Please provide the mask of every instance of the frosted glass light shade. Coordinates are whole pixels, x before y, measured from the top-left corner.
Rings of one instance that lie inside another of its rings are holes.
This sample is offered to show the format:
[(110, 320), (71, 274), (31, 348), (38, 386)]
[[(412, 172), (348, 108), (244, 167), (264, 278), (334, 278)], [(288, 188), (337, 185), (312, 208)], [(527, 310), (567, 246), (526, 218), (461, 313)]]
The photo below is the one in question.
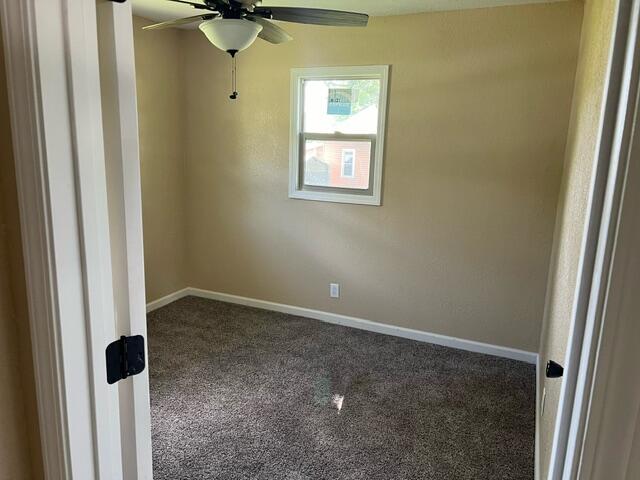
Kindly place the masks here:
[(263, 27), (259, 24), (252, 21), (241, 19), (215, 19), (203, 22), (199, 25), (199, 29), (204, 33), (210, 42), (218, 48), (225, 51), (240, 51), (245, 49), (251, 45), (255, 40)]

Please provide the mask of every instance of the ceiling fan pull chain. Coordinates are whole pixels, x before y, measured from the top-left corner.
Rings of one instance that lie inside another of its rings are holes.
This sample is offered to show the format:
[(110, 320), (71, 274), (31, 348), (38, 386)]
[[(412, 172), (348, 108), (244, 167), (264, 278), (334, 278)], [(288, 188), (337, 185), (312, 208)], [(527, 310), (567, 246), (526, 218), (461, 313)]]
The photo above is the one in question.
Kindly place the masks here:
[(232, 80), (232, 94), (228, 97), (233, 100), (237, 99), (238, 94), (237, 89), (236, 91), (237, 73), (236, 59), (235, 52), (232, 53), (230, 50), (229, 54), (230, 52), (232, 59), (232, 76), (231, 74)]

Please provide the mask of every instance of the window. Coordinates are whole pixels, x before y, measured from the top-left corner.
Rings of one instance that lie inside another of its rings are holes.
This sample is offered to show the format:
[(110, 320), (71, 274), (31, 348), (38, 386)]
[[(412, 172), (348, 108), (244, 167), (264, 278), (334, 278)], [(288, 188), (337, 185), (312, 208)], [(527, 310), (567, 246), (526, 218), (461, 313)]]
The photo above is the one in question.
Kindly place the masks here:
[(360, 67), (329, 67), (293, 69), (291, 73), (291, 121), (289, 198), (375, 205), (381, 205), (382, 166), (388, 75), (388, 66), (364, 66)]
[(346, 178), (355, 178), (355, 168), (354, 164), (355, 156), (355, 149), (342, 149), (341, 173), (341, 177)]

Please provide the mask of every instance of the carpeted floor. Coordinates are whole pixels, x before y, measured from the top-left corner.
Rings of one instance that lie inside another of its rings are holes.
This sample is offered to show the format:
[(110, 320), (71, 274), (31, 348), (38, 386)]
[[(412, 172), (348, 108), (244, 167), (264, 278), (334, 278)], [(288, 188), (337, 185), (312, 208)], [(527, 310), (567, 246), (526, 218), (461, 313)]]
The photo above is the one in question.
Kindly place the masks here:
[(533, 479), (535, 386), (534, 365), (327, 324), (319, 321), (187, 296), (148, 315), (154, 479), (158, 480), (233, 479), (297, 480), (306, 479), (454, 479)]

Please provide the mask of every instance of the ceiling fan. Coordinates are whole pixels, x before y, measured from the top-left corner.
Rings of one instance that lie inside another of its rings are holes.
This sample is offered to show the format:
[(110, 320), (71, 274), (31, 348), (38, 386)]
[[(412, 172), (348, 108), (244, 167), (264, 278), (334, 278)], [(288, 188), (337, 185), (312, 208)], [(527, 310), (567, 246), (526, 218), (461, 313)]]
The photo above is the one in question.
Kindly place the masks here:
[(199, 28), (213, 45), (230, 54), (233, 59), (232, 80), (233, 93), (229, 98), (236, 99), (238, 94), (235, 88), (235, 57), (237, 53), (249, 47), (258, 37), (272, 44), (280, 44), (292, 39), (291, 35), (270, 20), (319, 25), (355, 27), (365, 27), (368, 22), (368, 14), (313, 8), (281, 7), (260, 6), (261, 0), (203, 0), (204, 4), (183, 0), (167, 0), (189, 5), (198, 10), (204, 10), (200, 14), (180, 19), (167, 21), (142, 27), (146, 30), (158, 29), (200, 22)]

